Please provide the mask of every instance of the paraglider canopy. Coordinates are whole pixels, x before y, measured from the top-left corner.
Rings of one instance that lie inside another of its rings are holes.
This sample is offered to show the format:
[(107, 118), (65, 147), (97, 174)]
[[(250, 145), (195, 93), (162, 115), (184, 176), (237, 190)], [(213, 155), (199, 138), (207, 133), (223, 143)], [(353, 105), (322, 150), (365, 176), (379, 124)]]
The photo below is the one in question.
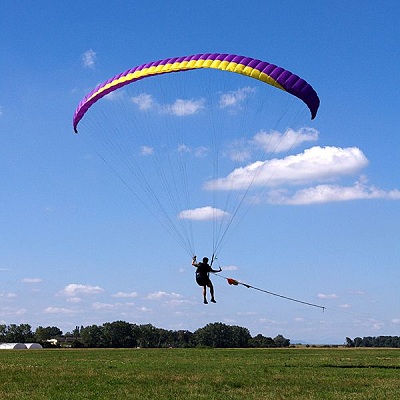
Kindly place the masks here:
[[(86, 140), (91, 141), (94, 150), (120, 180), (190, 255), (196, 254), (194, 226), (200, 231), (202, 236), (212, 236), (212, 252), (208, 247), (204, 253), (212, 255), (211, 264), (230, 234), (240, 222), (249, 207), (257, 202), (275, 170), (266, 166), (265, 156), (283, 149), (288, 153), (293, 145), (286, 146), (289, 135), (277, 132), (278, 128), (291, 133), (290, 108), (300, 107), (314, 120), (321, 102), (313, 87), (301, 77), (277, 65), (254, 58), (224, 53), (203, 53), (188, 56), (168, 58), (138, 65), (103, 82), (85, 96), (77, 107), (73, 117), (73, 129), (77, 134), (79, 128)], [(248, 149), (232, 150), (240, 143), (257, 148), (252, 155)], [(270, 98), (282, 97), (282, 111), (277, 111), (277, 103)], [(212, 221), (212, 229), (204, 228), (204, 223)], [(293, 109), (294, 119), (301, 113)]]
[(311, 113), (311, 119), (315, 118), (319, 107), (320, 101), (314, 89), (306, 81), (289, 71), (268, 62), (243, 56), (232, 54), (207, 53), (175, 58), (169, 58), (140, 65), (116, 76), (99, 85), (83, 99), (76, 110), (73, 119), (73, 128), (77, 134), (77, 127), (79, 122), (90, 107), (101, 98), (110, 93), (124, 86), (146, 77), (162, 74), (204, 68), (218, 69), (241, 74), (253, 78), (257, 79), (287, 92), (301, 99), (308, 107)]

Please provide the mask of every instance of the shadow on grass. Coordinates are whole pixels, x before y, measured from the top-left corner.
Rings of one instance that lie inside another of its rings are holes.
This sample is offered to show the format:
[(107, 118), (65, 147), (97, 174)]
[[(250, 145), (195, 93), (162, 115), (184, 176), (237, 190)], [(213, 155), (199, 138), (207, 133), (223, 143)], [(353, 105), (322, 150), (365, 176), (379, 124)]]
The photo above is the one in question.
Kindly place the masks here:
[(400, 369), (400, 366), (393, 366), (373, 365), (339, 365), (329, 364), (325, 364), (321, 367), (327, 368), (331, 368), (350, 369), (352, 368), (357, 369)]

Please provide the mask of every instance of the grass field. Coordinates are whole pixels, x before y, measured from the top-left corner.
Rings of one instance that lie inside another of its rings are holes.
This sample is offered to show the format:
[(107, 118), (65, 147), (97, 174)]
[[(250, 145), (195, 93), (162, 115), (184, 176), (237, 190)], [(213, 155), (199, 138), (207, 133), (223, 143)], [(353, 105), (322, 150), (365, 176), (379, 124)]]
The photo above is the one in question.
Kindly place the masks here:
[(98, 349), (8, 350), (0, 351), (0, 400), (15, 399), (115, 399), (208, 399), (325, 399), (400, 399), (400, 350), (388, 349), (321, 349), (315, 348), (303, 349), (292, 348), (288, 349)]

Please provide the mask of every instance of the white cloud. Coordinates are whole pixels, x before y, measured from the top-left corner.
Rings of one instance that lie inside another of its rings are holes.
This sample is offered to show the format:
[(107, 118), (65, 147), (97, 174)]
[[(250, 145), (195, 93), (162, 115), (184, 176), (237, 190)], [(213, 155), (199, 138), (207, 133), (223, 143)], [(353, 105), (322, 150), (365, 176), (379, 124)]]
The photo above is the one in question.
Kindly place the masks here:
[(96, 51), (95, 53), (92, 49), (88, 49), (82, 56), (82, 61), (85, 68), (93, 68), (95, 67), (96, 55)]
[(81, 302), (81, 298), (77, 297), (70, 297), (65, 300), (69, 303), (77, 303)]
[(297, 131), (289, 129), (284, 133), (273, 131), (269, 133), (262, 131), (256, 134), (253, 138), (252, 142), (256, 147), (261, 148), (268, 153), (273, 153), (284, 152), (298, 146), (303, 143), (317, 141), (318, 139), (319, 132), (312, 128), (304, 127)]
[(243, 312), (237, 312), (236, 315), (241, 316), (250, 316), (257, 315), (257, 312), (253, 311), (247, 311)]
[(232, 161), (239, 162), (243, 162), (249, 160), (251, 157), (251, 150), (247, 149), (234, 149), (236, 148), (229, 150), (229, 157)]
[(135, 304), (131, 303), (107, 303), (99, 302), (95, 302), (91, 305), (93, 309), (101, 311), (102, 310), (123, 310), (133, 306)]
[(395, 324), (400, 324), (400, 318), (395, 318), (390, 321)]
[(96, 302), (92, 304), (92, 307), (96, 310), (111, 310), (117, 308), (118, 308), (118, 304), (114, 304), (98, 302)]
[(0, 106), (0, 118), (3, 114), (3, 106)]
[(240, 107), (242, 103), (246, 100), (248, 96), (255, 92), (257, 90), (254, 88), (249, 87), (245, 87), (239, 89), (235, 91), (230, 91), (221, 95), (219, 101), (219, 107), (222, 108), (230, 108), (228, 109), (236, 108)]
[(145, 156), (154, 154), (154, 149), (152, 147), (146, 146), (141, 146), (140, 150), (140, 154)]
[(85, 285), (81, 284), (68, 284), (63, 290), (63, 294), (67, 296), (75, 297), (80, 294), (98, 294), (103, 292), (105, 290), (98, 286)]
[(167, 305), (170, 306), (174, 307), (179, 306), (183, 304), (191, 304), (193, 303), (188, 300), (180, 299), (171, 299), (166, 302)]
[(229, 216), (229, 213), (219, 209), (214, 208), (210, 206), (206, 206), (204, 207), (198, 208), (190, 210), (184, 210), (179, 213), (178, 217), (179, 219), (196, 220), (200, 221), (201, 220), (211, 220), (220, 219)]
[(191, 151), (190, 147), (188, 147), (188, 146), (184, 144), (180, 144), (179, 146), (178, 144), (177, 151), (179, 153), (190, 153)]
[(204, 146), (200, 146), (194, 149), (194, 153), (195, 157), (199, 158), (203, 158), (206, 157), (209, 151), (210, 150), (206, 147)]
[(112, 295), (112, 297), (119, 298), (134, 298), (138, 296), (138, 293), (136, 292), (119, 292), (117, 293)]
[(235, 271), (239, 269), (238, 267), (231, 265), (233, 266), (225, 266), (222, 268), (224, 272), (225, 271)]
[(19, 308), (3, 307), (0, 306), (0, 314), (2, 317), (10, 315), (11, 316), (21, 315), (25, 315), (27, 312), (27, 310), (23, 308)]
[(274, 186), (286, 184), (294, 185), (307, 184), (317, 181), (332, 180), (344, 175), (349, 175), (355, 173), (368, 164), (368, 160), (360, 149), (353, 147), (349, 148), (327, 147), (323, 147), (315, 146), (299, 154), (287, 156), (281, 159), (273, 159), (265, 161), (257, 161), (241, 168), (237, 168), (224, 178), (207, 181), (204, 186), (207, 190), (238, 190), (251, 186)]
[(352, 290), (348, 292), (350, 293), (348, 294), (357, 295), (364, 295), (367, 293), (363, 290)]
[(49, 314), (70, 314), (74, 313), (74, 310), (65, 308), (55, 307), (50, 307), (52, 306), (48, 307), (44, 310), (44, 313)]
[(151, 94), (143, 93), (131, 98), (131, 101), (138, 106), (140, 110), (145, 111), (149, 110), (156, 106), (157, 104)]
[(124, 98), (125, 94), (123, 90), (121, 89), (119, 90), (113, 91), (109, 93), (105, 96), (104, 95), (104, 99), (111, 101), (116, 101)]
[(173, 103), (169, 104), (162, 104), (158, 103), (156, 99), (150, 94), (146, 93), (142, 93), (136, 96), (131, 97), (131, 101), (138, 106), (139, 110), (144, 111), (153, 111), (160, 114), (167, 114), (176, 116), (180, 117), (185, 116), (192, 115), (197, 113), (205, 108), (205, 99), (176, 99)]
[(164, 298), (171, 299), (181, 299), (183, 296), (179, 294), (175, 293), (169, 293), (162, 291), (157, 291), (159, 292), (154, 292), (147, 295), (146, 298), (146, 299), (151, 300), (166, 299)]
[(10, 292), (0, 292), (0, 298), (11, 299), (19, 297), (17, 295), (17, 294)]
[(40, 278), (23, 278), (21, 281), (21, 282), (26, 283), (38, 283), (42, 282), (42, 279)]
[(163, 106), (163, 112), (169, 114), (179, 116), (183, 116), (192, 115), (197, 113), (205, 107), (205, 100), (203, 99), (193, 100), (195, 99), (187, 100), (182, 99), (178, 99), (172, 104)]
[(325, 294), (319, 293), (317, 296), (318, 298), (323, 299), (336, 299), (338, 296), (335, 294)]
[(373, 322), (372, 327), (374, 328), (372, 329), (378, 330), (378, 331), (382, 329), (385, 325), (383, 322)]
[(369, 199), (379, 199), (400, 200), (400, 191), (396, 189), (390, 191), (386, 191), (379, 189), (374, 186), (368, 186), (363, 183), (362, 180), (355, 182), (353, 186), (325, 185), (318, 185), (314, 187), (306, 188), (298, 191), (291, 196), (287, 196), (285, 192), (274, 191), (269, 194), (269, 202), (275, 204), (307, 205), (310, 204), (356, 200)]
[(319, 132), (313, 128), (303, 127), (296, 131), (292, 129), (287, 129), (284, 133), (276, 131), (264, 132), (266, 131), (261, 131), (254, 135), (250, 140), (243, 138), (237, 139), (229, 143), (226, 153), (231, 160), (237, 162), (244, 162), (252, 158), (253, 153), (259, 154), (260, 150), (264, 153), (272, 153), (287, 152), (299, 146), (304, 143), (318, 141)]
[(344, 304), (339, 305), (340, 308), (347, 309), (351, 308), (351, 305), (346, 303)]
[(280, 323), (280, 322), (262, 317), (263, 318), (259, 318), (259, 322), (264, 324), (271, 325), (279, 325)]

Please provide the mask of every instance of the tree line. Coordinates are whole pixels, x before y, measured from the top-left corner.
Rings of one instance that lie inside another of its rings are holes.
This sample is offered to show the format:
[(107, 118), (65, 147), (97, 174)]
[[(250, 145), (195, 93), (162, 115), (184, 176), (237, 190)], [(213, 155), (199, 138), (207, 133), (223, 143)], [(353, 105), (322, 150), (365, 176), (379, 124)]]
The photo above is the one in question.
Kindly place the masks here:
[(156, 327), (150, 324), (137, 325), (123, 321), (106, 322), (102, 325), (94, 325), (77, 327), (71, 332), (64, 333), (57, 327), (45, 327), (39, 326), (34, 332), (29, 324), (11, 325), (0, 324), (0, 342), (17, 343), (25, 343), (36, 342), (41, 344), (45, 347), (56, 346), (95, 348), (130, 348), (134, 347), (153, 348), (179, 347), (179, 348), (202, 347), (225, 348), (256, 348), (289, 347), (291, 339), (286, 339), (280, 334), (273, 338), (264, 336), (260, 334), (252, 337), (248, 329), (243, 327), (227, 325), (222, 323), (211, 323), (193, 332), (186, 330), (168, 330)]
[(366, 337), (357, 337), (353, 339), (346, 337), (346, 347), (381, 347), (400, 348), (400, 337), (396, 336), (381, 336), (373, 337), (370, 336)]

